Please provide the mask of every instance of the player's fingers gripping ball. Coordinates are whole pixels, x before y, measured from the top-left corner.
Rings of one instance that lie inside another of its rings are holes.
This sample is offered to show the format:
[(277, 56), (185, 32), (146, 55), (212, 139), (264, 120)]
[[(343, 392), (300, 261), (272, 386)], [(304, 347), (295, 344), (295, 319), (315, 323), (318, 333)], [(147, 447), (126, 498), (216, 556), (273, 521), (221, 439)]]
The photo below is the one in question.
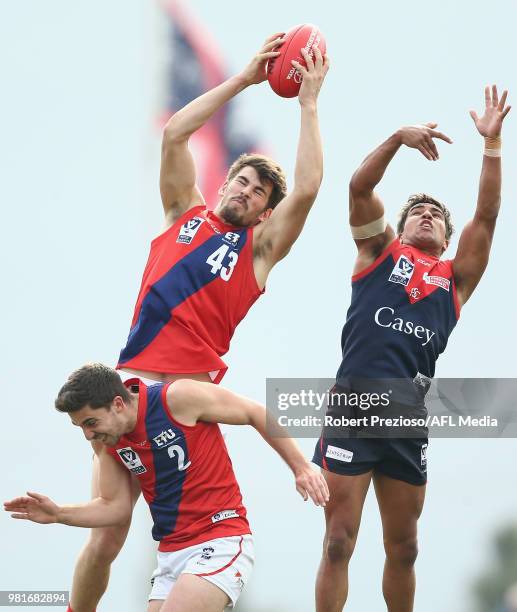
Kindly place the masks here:
[(302, 48), (308, 53), (310, 60), (314, 61), (314, 49), (318, 47), (323, 57), (326, 51), (326, 42), (318, 27), (311, 24), (297, 25), (285, 34), (282, 46), (278, 49), (279, 55), (269, 60), (267, 68), (268, 80), (273, 91), (282, 97), (289, 98), (297, 96), (299, 92), (303, 76), (292, 64), (293, 59), (303, 66), (307, 65), (301, 51)]

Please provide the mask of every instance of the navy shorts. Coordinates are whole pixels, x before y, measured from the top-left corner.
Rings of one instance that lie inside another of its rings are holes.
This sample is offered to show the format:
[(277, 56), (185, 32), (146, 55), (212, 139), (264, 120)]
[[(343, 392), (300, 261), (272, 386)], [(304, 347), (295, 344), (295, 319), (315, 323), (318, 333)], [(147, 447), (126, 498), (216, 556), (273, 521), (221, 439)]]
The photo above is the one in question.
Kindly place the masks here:
[(403, 481), (413, 485), (424, 485), (427, 481), (427, 456), (428, 438), (422, 438), (327, 438), (323, 436), (317, 442), (313, 462), (322, 468), (333, 473), (344, 475), (358, 475), (371, 471), (378, 472), (394, 479)]

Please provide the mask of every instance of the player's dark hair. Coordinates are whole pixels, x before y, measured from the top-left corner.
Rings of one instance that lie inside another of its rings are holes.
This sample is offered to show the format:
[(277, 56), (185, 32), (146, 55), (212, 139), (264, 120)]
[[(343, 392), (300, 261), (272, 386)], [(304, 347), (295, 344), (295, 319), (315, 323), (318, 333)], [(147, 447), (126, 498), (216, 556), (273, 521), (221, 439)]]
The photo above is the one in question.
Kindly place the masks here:
[(126, 402), (130, 400), (130, 394), (124, 385), (119, 375), (115, 370), (100, 363), (91, 363), (85, 365), (72, 373), (61, 389), (55, 401), (55, 408), (61, 412), (75, 412), (88, 405), (93, 408), (107, 408), (116, 396), (120, 396)]
[(241, 154), (233, 163), (229, 169), (227, 176), (227, 182), (235, 178), (241, 169), (247, 166), (251, 166), (256, 170), (261, 182), (269, 182), (272, 186), (272, 191), (268, 201), (267, 208), (274, 209), (279, 202), (287, 195), (287, 184), (285, 174), (281, 168), (271, 159), (265, 156), (258, 154)]
[(407, 202), (400, 212), (397, 227), (397, 234), (401, 235), (403, 232), (407, 217), (409, 212), (414, 206), (426, 203), (437, 206), (443, 212), (446, 230), (445, 235), (446, 240), (449, 240), (454, 232), (454, 228), (450, 212), (446, 206), (432, 197), (424, 193), (418, 193), (410, 196)]

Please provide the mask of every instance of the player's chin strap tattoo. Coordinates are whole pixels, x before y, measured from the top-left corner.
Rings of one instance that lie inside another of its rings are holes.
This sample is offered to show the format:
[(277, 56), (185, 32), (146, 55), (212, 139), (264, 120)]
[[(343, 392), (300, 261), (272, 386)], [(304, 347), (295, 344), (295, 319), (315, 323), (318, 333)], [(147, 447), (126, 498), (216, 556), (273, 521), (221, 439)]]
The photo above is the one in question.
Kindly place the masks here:
[(366, 239), (381, 234), (385, 231), (387, 226), (387, 222), (384, 215), (382, 217), (367, 224), (360, 226), (350, 226), (353, 239), (358, 240)]

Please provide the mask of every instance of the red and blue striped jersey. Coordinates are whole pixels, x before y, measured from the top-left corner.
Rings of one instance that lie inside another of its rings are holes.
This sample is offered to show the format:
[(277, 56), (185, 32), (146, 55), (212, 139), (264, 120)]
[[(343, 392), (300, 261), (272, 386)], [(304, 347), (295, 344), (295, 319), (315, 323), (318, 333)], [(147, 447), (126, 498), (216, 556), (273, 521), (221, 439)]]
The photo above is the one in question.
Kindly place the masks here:
[[(115, 447), (106, 447), (109, 454), (124, 465), (139, 479), (144, 497), (149, 506), (154, 523), (152, 537), (159, 542), (159, 551), (174, 551), (216, 538), (247, 534), (251, 533), (239, 488), (225, 444), (217, 424), (200, 422), (193, 426), (186, 426), (176, 421), (167, 407), (166, 395), (168, 384), (159, 383), (147, 386), (139, 380), (138, 416), (135, 429), (121, 438)], [(123, 383), (128, 387), (135, 383), (135, 378)]]
[(257, 283), (253, 268), (253, 228), (237, 228), (226, 224), (202, 205), (189, 210), (164, 232), (152, 241), (150, 253), (144, 273), (126, 346), (121, 351), (117, 367), (144, 371), (175, 374), (209, 372), (216, 383), (221, 380), (227, 368), (221, 358), (228, 350), (235, 328), (262, 292)]
[(357, 386), (354, 381), (365, 379), (413, 379), (419, 374), (429, 378), (434, 376), (436, 360), (446, 347), (448, 339), (459, 317), (459, 304), (457, 299), (452, 260), (443, 261), (395, 239), (377, 260), (364, 270), (352, 278), (352, 298), (341, 340), (343, 359), (337, 375), (339, 385), (350, 388)]

